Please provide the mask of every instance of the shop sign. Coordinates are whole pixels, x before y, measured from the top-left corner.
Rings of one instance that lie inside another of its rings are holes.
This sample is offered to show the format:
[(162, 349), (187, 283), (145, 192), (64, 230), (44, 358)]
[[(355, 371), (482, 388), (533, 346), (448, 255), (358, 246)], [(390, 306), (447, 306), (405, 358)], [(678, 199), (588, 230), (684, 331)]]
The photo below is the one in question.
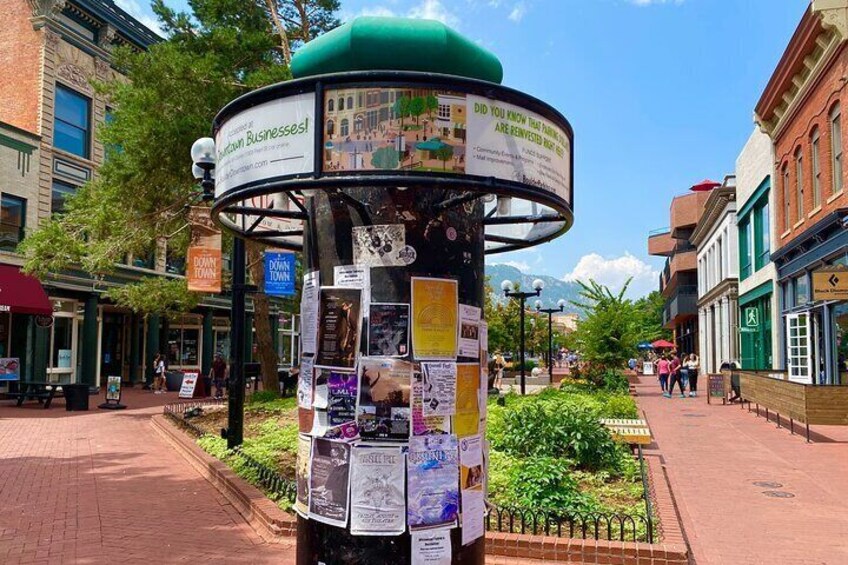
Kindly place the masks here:
[(840, 265), (838, 266), (822, 268), (812, 273), (813, 289), (813, 300), (848, 300), (848, 268)]
[(190, 247), (188, 251), (188, 265), (187, 270), (188, 290), (196, 292), (213, 293), (221, 293), (222, 250), (206, 247)]
[(183, 377), (180, 390), (178, 396), (180, 398), (185, 398), (189, 399), (194, 397), (195, 390), (199, 376), (199, 373), (195, 372), (185, 372)]
[(266, 251), (264, 258), (265, 294), (275, 296), (293, 296), (295, 293), (295, 279), (296, 273), (294, 253), (286, 252)]
[(121, 376), (107, 376), (107, 382), (106, 393), (105, 397), (107, 401), (112, 401), (119, 402), (121, 398)]
[(38, 327), (44, 328), (48, 328), (52, 326), (54, 322), (54, 317), (51, 315), (37, 315), (35, 318), (35, 322)]
[(18, 381), (20, 377), (20, 365), (19, 358), (0, 358), (0, 382), (5, 381)]

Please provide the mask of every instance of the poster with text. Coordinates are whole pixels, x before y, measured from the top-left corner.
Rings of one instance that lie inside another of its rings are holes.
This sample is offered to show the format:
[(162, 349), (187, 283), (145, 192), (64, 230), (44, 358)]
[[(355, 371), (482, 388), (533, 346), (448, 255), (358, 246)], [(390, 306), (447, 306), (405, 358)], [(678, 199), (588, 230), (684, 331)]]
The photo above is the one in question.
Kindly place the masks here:
[(189, 291), (216, 294), (221, 292), (222, 278), (222, 252), (220, 248), (214, 248), (191, 246), (188, 250), (186, 271), (187, 287)]
[(409, 350), (409, 330), (410, 308), (409, 304), (373, 303), (369, 305), (368, 328), (368, 345), (367, 350), (369, 356), (396, 357), (403, 357), (407, 355)]
[(408, 264), (408, 252), (405, 241), (405, 226), (401, 224), (358, 226), (352, 228), (353, 261), (355, 265), (367, 267), (383, 267), (404, 266)]
[(312, 439), (309, 435), (299, 434), (298, 439), (296, 469), (296, 493), (295, 510), (304, 517), (308, 515), (309, 485), (309, 468), (312, 445)]
[(457, 324), (458, 286), (456, 280), (413, 277), (411, 281), (412, 309), (412, 331), (413, 353), (416, 360), (455, 360), (457, 352)]
[(359, 336), (361, 313), (361, 289), (330, 287), (321, 287), (320, 292), (317, 354), (315, 363), (316, 367), (351, 370), (355, 368), (357, 355), (359, 347)]
[(423, 379), (422, 386), (422, 399), (423, 415), (428, 416), (450, 416), (456, 413), (457, 364), (452, 361), (444, 361), (440, 362), (421, 362), (421, 371)]
[(360, 375), (359, 390), (359, 400), (356, 419), (362, 439), (380, 439), (403, 440), (409, 438), (411, 413), (410, 402), (410, 393), (412, 374), (412, 363), (395, 359), (361, 358), (359, 368)]
[(119, 402), (121, 398), (121, 376), (107, 376), (107, 384), (105, 398), (107, 401), (111, 400)]
[(318, 317), (320, 286), (320, 274), (317, 270), (304, 274), (304, 280), (302, 289), (300, 310), (301, 316), (301, 343), (302, 353), (316, 353), (317, 347), (317, 337)]
[(459, 440), (461, 500), (462, 538), (462, 544), (466, 545), (483, 536), (485, 508), (484, 497), (484, 479), (483, 440), (481, 435), (473, 435)]
[(311, 470), (309, 480), (309, 518), (320, 522), (339, 527), (346, 527), (348, 515), (348, 504), (350, 445), (343, 442), (317, 438), (312, 443)]
[(407, 470), (408, 474), (407, 521), (411, 531), (424, 529), (454, 527), (457, 522), (459, 502), (459, 466), (456, 437), (451, 435), (443, 436), (423, 436), (410, 438)]
[(459, 335), (458, 356), (478, 359), (480, 354), (480, 345), (479, 328), (481, 317), (481, 309), (477, 307), (461, 304), (459, 306)]
[(419, 371), (415, 371), (413, 377), (411, 395), (411, 406), (412, 436), (419, 436), (439, 434), (449, 434), (451, 430), (450, 423), (450, 416), (425, 416), (423, 410), (423, 374)]
[(264, 276), (265, 294), (276, 296), (295, 296), (295, 279), (296, 267), (295, 254), (291, 252), (271, 251), (269, 250), (264, 252)]
[(314, 384), (314, 356), (310, 354), (301, 356), (300, 371), (298, 377), (297, 399), (299, 408), (311, 409), (313, 404)]
[(353, 373), (346, 373), (334, 371), (330, 371), (327, 379), (328, 401), (327, 411), (328, 419), (328, 425), (332, 428), (356, 421), (356, 406), (358, 391), (357, 375)]
[(354, 447), (352, 451), (351, 470), (351, 534), (356, 535), (400, 535), (406, 531), (405, 476), (405, 456), (401, 447)]
[(433, 530), (431, 531), (425, 531), (413, 532), (411, 536), (412, 552), (412, 556), (411, 565), (452, 565), (452, 548), (450, 536), (450, 530)]
[(453, 419), (453, 431), (460, 438), (479, 433), (479, 410), (478, 406), (479, 398), (480, 372), (478, 363), (462, 363), (457, 365), (456, 390), (456, 414)]
[(339, 265), (334, 267), (334, 287), (351, 288), (370, 289), (370, 267), (359, 265)]

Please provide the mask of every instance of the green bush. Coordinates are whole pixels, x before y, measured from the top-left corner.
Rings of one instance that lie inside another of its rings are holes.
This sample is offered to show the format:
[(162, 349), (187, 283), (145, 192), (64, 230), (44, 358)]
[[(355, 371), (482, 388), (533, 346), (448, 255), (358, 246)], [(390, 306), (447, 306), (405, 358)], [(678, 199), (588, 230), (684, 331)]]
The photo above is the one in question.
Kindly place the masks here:
[(263, 404), (275, 401), (280, 399), (280, 395), (273, 391), (258, 391), (251, 393), (247, 400), (247, 404), (252, 405), (259, 404)]

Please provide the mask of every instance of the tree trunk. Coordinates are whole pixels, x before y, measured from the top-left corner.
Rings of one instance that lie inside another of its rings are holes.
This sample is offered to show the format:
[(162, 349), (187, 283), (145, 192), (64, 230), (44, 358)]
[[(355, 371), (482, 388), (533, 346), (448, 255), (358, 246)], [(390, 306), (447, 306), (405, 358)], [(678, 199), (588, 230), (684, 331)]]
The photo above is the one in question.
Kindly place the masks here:
[[(253, 320), (260, 364), (263, 390), (275, 392), (279, 390), (279, 383), (277, 371), (278, 361), (278, 356), (273, 344), (273, 338), (271, 334), (270, 311), (270, 302), (268, 296), (262, 292), (255, 292), (253, 296), (254, 313)], [(264, 269), (263, 254), (264, 246), (254, 241), (246, 241), (247, 258), (250, 276), (254, 284), (260, 290), (264, 288)]]

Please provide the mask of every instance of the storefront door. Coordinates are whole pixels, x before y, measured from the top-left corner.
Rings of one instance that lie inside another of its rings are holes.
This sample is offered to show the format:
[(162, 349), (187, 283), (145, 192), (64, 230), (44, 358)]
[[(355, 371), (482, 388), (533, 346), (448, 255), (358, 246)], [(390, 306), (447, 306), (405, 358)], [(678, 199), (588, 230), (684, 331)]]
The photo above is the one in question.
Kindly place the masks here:
[(787, 314), (786, 321), (787, 367), (789, 379), (796, 382), (807, 384), (812, 384), (811, 376), (813, 372), (812, 363), (814, 355), (813, 351), (812, 326), (810, 312), (801, 312), (803, 313)]
[(100, 378), (104, 383), (107, 376), (123, 376), (123, 363), (124, 357), (123, 338), (125, 315), (121, 313), (113, 313), (105, 312), (103, 315), (103, 325), (102, 332)]

